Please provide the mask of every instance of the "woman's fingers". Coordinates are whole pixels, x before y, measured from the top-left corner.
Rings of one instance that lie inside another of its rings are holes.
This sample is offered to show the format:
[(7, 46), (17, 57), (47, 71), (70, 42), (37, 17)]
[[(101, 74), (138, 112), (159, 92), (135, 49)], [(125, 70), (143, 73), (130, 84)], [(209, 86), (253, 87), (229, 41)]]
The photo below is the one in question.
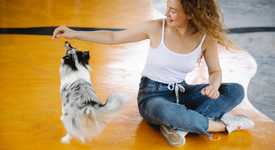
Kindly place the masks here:
[(68, 39), (74, 38), (76, 34), (76, 31), (69, 28), (65, 26), (60, 26), (54, 30), (52, 38), (54, 39), (62, 37)]
[(216, 97), (216, 95), (217, 91), (213, 89), (212, 88), (210, 92), (209, 93), (211, 94), (209, 94), (212, 99), (215, 99)]
[(60, 26), (58, 27), (54, 30), (52, 38), (55, 39), (61, 37), (62, 37), (62, 36), (65, 32), (66, 27), (64, 26)]
[(58, 33), (61, 32), (57, 29), (55, 29), (55, 30), (52, 37), (54, 39), (58, 38)]
[(205, 87), (203, 91), (204, 91), (204, 95), (209, 96), (211, 95), (211, 90), (209, 86), (208, 86), (206, 87)]
[(206, 88), (203, 88), (201, 91), (201, 92), (202, 95), (206, 95), (206, 91), (205, 93)]
[(215, 90), (213, 90), (213, 91), (210, 95), (211, 98), (213, 99), (217, 99), (219, 96), (219, 92)]
[(54, 31), (52, 37), (54, 39), (55, 39), (59, 29), (59, 27), (57, 27)]
[(206, 87), (201, 90), (201, 94), (207, 96), (212, 99), (217, 99), (219, 96), (219, 92), (211, 87), (209, 86)]

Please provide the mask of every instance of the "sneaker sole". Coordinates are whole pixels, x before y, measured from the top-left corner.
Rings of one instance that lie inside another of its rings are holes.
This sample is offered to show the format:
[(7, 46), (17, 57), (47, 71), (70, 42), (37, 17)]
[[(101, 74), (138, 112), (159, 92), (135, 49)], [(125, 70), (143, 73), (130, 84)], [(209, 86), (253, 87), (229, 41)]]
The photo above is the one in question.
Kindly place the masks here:
[[(169, 131), (166, 127), (162, 126), (160, 126), (160, 130), (161, 132), (164, 136), (167, 142), (172, 146), (178, 147), (184, 144), (185, 144), (185, 138), (182, 138), (181, 136), (174, 132)], [(177, 142), (178, 141), (180, 142)]]

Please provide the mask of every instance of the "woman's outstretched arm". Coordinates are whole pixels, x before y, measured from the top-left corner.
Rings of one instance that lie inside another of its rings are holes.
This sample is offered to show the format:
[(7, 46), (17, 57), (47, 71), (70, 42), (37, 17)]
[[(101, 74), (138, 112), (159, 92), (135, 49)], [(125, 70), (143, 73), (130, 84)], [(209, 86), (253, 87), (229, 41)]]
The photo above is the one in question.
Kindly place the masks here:
[(108, 31), (104, 30), (98, 31), (77, 31), (69, 28), (65, 26), (60, 26), (58, 27), (54, 30), (52, 38), (55, 39), (63, 37), (63, 38), (68, 39), (76, 39), (80, 40), (87, 41), (104, 44), (120, 44), (124, 43), (133, 42), (144, 40), (149, 38), (150, 31), (153, 26), (153, 21), (148, 21), (133, 26), (125, 30), (119, 31)]

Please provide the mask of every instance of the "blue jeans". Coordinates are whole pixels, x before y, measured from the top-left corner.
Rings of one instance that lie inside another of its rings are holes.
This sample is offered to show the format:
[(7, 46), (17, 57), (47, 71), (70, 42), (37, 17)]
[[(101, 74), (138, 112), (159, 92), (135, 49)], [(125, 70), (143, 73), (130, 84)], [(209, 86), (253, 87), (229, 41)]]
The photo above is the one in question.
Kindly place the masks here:
[(201, 90), (209, 84), (200, 84), (192, 85), (188, 84), (184, 81), (178, 84), (182, 85), (185, 89), (185, 93), (179, 92), (179, 104), (176, 103), (176, 99), (175, 92), (168, 89), (167, 87), (168, 85), (164, 83), (154, 81), (146, 77), (142, 77), (139, 87), (138, 98), (138, 105), (139, 111), (144, 120), (153, 125), (165, 125), (174, 129), (181, 130), (187, 132), (209, 135), (208, 131), (208, 120), (210, 119), (219, 120), (223, 115), (225, 113), (230, 111), (241, 102), (244, 96), (244, 88), (240, 84), (234, 83), (222, 83), (219, 89), (220, 95), (219, 99), (213, 100), (208, 97), (201, 94)]

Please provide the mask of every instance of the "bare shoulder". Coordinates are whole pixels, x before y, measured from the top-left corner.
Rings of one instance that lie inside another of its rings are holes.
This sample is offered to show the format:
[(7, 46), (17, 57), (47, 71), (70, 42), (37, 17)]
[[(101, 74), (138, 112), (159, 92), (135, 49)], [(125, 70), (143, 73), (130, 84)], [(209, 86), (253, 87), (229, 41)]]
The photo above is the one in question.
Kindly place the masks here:
[(155, 20), (151, 20), (144, 22), (144, 25), (146, 26), (147, 34), (150, 36), (154, 36), (157, 32), (158, 34), (162, 26), (162, 19), (157, 19)]
[(132, 25), (124, 30), (116, 32), (112, 32), (112, 38), (113, 44), (118, 44), (130, 42), (134, 42), (143, 40), (148, 39), (153, 39), (156, 31), (159, 27), (158, 28), (159, 24), (160, 21), (156, 20), (149, 20), (136, 24)]
[(150, 27), (150, 29), (151, 27), (153, 31), (153, 29), (157, 30), (157, 28), (161, 28), (162, 26), (162, 21), (164, 20), (160, 19), (155, 19), (157, 20), (152, 20), (148, 21), (148, 23)]

